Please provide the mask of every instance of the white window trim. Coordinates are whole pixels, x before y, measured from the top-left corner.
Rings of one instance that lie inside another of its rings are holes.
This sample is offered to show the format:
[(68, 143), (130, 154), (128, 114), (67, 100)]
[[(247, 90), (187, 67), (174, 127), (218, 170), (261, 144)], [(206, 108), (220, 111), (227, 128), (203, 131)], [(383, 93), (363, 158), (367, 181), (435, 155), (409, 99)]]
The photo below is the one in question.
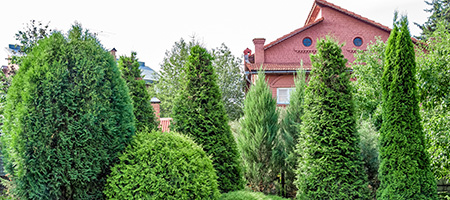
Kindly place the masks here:
[[(295, 89), (296, 88), (277, 88), (277, 104), (290, 104), (290, 97), (292, 93)], [(281, 90), (287, 90), (287, 97), (288, 101), (286, 102), (281, 102), (279, 97), (280, 91)]]

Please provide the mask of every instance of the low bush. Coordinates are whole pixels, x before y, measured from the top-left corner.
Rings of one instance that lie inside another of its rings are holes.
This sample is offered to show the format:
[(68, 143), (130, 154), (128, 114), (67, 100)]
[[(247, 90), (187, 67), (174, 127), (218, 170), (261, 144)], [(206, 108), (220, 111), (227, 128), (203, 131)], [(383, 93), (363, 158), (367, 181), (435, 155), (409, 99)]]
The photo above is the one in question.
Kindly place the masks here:
[(187, 137), (174, 132), (166, 133), (162, 133), (159, 131), (142, 131), (135, 136), (132, 143), (120, 157), (120, 163), (113, 167), (111, 175), (108, 178), (106, 188), (104, 192), (109, 199), (175, 199), (179, 200), (186, 199), (216, 199), (219, 197), (217, 177), (211, 161), (202, 148)]
[(288, 200), (288, 199), (277, 196), (271, 195), (264, 195), (264, 193), (260, 192), (255, 192), (240, 190), (242, 191), (236, 191), (223, 194), (220, 196), (219, 200)]

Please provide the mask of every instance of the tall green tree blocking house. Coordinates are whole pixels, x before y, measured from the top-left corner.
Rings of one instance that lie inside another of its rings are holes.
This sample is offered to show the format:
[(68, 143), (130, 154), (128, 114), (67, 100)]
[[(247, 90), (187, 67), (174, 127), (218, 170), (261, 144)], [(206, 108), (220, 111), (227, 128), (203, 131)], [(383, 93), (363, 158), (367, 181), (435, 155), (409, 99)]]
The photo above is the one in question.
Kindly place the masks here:
[(294, 183), (295, 177), (295, 171), (297, 164), (297, 156), (294, 151), (300, 134), (300, 126), (302, 122), (302, 117), (304, 113), (304, 95), (307, 84), (306, 83), (306, 71), (301, 69), (302, 70), (297, 70), (297, 75), (294, 80), (295, 84), (295, 89), (292, 93), (290, 99), (290, 103), (287, 107), (280, 123), (280, 132), (274, 150), (274, 157), (276, 165), (280, 170), (281, 193), (283, 197), (287, 197), (296, 191), (296, 187)]
[[(129, 89), (131, 98), (133, 103), (133, 110), (136, 120), (136, 127), (137, 131), (150, 130), (156, 129), (158, 125), (156, 119), (155, 113), (150, 101), (151, 98), (149, 93), (147, 92), (145, 82), (146, 81), (142, 80), (141, 71), (139, 68), (139, 63), (136, 57), (136, 53), (132, 51), (131, 57), (121, 56), (118, 62), (119, 68), (122, 72), (122, 76), (125, 80)], [(147, 129), (144, 128), (147, 127)]]
[(197, 45), (191, 48), (190, 55), (187, 60), (186, 65), (186, 85), (177, 98), (173, 113), (173, 129), (178, 132), (191, 136), (195, 142), (201, 145), (209, 156), (212, 156), (213, 164), (217, 172), (219, 186), (219, 190), (224, 193), (231, 191), (239, 190), (243, 188), (242, 172), (239, 160), (239, 155), (237, 150), (236, 143), (232, 135), (225, 110), (221, 100), (221, 95), (220, 90), (216, 82), (217, 77), (211, 62), (213, 58), (205, 49)]
[(306, 90), (305, 101), (305, 111), (301, 128), (302, 134), (297, 147), (299, 155), (299, 167), (297, 173), (298, 199), (368, 199), (367, 188), (368, 184), (360, 154), (359, 139), (356, 128), (356, 121), (354, 115), (354, 108), (350, 84), (350, 75), (340, 46), (329, 37), (317, 41), (317, 54), (311, 55), (312, 67), (310, 82)]
[(276, 108), (276, 101), (272, 96), (272, 94), (266, 82), (264, 72), (259, 71), (256, 83), (250, 89), (244, 101), (244, 117), (241, 122), (241, 130), (239, 135), (237, 138), (239, 147), (242, 154), (243, 161), (245, 168), (245, 176), (247, 180), (247, 184), (255, 191), (259, 191), (267, 193), (271, 193), (272, 187), (271, 185), (279, 172), (279, 169), (274, 169), (275, 160), (274, 159), (273, 152), (279, 132), (278, 121), (279, 114)]
[(386, 51), (384, 71), (382, 80), (383, 98), (382, 112), (383, 122), (380, 131), (380, 159), (381, 159), (379, 171), (380, 186), (377, 192), (377, 199), (437, 199), (436, 182), (430, 167), (430, 159), (426, 150), (424, 134), (420, 118), (415, 75), (416, 71), (415, 54), (409, 30), (406, 17), (401, 17), (399, 25), (394, 23), (394, 27), (389, 38)]
[(6, 171), (10, 174), (13, 187), (11, 192), (18, 198), (23, 199), (104, 199), (102, 191), (111, 166), (118, 161), (118, 153), (124, 150), (135, 131), (134, 120), (131, 101), (127, 88), (114, 59), (101, 45), (93, 35), (82, 29), (80, 25), (75, 25), (67, 36), (57, 32), (42, 40), (23, 60), (18, 73), (14, 78), (8, 93), (5, 114), (4, 134), (1, 138)]

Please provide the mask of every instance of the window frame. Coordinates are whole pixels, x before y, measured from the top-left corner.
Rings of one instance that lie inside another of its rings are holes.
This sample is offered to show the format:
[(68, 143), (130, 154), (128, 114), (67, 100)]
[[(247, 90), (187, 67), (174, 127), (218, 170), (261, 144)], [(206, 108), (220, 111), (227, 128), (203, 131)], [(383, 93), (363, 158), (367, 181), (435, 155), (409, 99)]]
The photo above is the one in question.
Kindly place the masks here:
[[(277, 100), (277, 104), (286, 104), (286, 105), (290, 104), (290, 99), (292, 92), (296, 91), (295, 90), (295, 87), (290, 87), (292, 88), (277, 88), (277, 95), (276, 93)], [(287, 90), (287, 97), (288, 101), (286, 103), (285, 101), (281, 102), (280, 101), (280, 90)]]

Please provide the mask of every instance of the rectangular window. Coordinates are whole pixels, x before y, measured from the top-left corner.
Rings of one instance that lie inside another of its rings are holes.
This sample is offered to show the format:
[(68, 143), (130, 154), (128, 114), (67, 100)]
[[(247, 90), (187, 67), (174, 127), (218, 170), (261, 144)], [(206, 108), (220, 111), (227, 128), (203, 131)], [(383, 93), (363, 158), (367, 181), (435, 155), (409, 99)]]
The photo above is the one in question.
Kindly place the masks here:
[(290, 100), (290, 96), (295, 89), (296, 88), (277, 88), (277, 104), (289, 104)]

